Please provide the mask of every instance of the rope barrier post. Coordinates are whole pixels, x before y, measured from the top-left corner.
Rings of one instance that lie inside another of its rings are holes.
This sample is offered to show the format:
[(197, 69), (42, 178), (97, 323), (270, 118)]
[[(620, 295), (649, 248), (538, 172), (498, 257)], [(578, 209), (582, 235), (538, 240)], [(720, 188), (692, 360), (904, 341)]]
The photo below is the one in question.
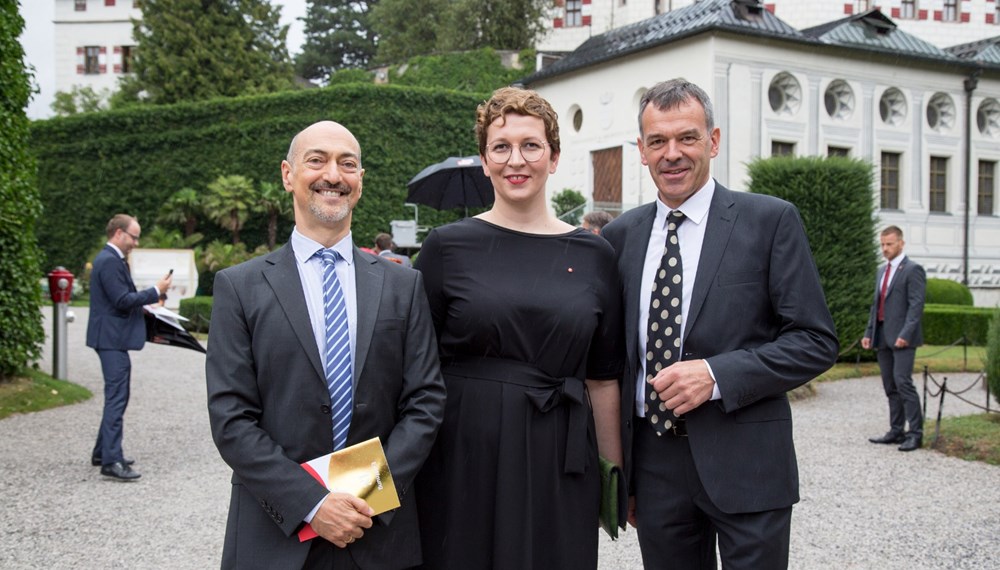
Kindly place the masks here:
[(926, 364), (923, 369), (923, 411), (922, 416), (925, 420), (927, 416), (928, 383), (928, 379), (929, 373), (928, 367)]
[(982, 377), (986, 390), (986, 404), (985, 406), (987, 415), (991, 412), (990, 405), (990, 400), (991, 394), (990, 385), (988, 380), (988, 376), (984, 374)]
[(968, 371), (967, 359), (968, 339), (964, 333), (962, 338), (963, 342), (963, 369), (962, 367), (963, 372)]
[(936, 448), (940, 435), (940, 425), (942, 417), (943, 404), (946, 391), (947, 393), (947, 377), (944, 376), (940, 391), (939, 404), (936, 421), (934, 439), (931, 445), (932, 448)]

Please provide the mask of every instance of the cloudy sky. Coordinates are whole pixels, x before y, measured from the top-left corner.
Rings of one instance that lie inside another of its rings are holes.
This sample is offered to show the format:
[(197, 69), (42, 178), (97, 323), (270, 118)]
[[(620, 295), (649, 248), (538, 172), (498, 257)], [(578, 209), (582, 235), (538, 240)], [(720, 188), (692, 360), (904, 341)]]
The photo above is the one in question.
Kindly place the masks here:
[[(25, 21), (25, 30), (21, 37), (21, 41), (26, 53), (26, 62), (35, 68), (35, 80), (38, 85), (40, 92), (35, 95), (27, 110), (28, 117), (34, 119), (45, 118), (52, 115), (51, 108), (55, 90), (54, 63), (54, 0), (18, 0), (21, 14)], [(298, 53), (303, 42), (303, 23), (297, 19), (303, 17), (306, 11), (306, 0), (271, 0), (273, 5), (282, 7), (282, 23), (290, 26), (288, 37), (289, 52), (293, 54)]]

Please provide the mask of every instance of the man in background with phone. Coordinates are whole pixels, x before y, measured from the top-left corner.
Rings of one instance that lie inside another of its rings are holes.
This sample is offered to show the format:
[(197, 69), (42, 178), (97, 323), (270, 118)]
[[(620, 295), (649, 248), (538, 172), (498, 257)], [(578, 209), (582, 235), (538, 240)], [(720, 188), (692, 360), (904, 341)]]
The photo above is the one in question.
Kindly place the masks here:
[(106, 227), (108, 242), (95, 258), (90, 278), (90, 306), (86, 342), (87, 346), (95, 349), (100, 359), (104, 380), (104, 409), (99, 431), (91, 460), (92, 465), (101, 467), (101, 474), (122, 481), (134, 481), (141, 475), (131, 468), (133, 460), (125, 458), (122, 450), (123, 418), (129, 399), (131, 366), (128, 350), (142, 350), (147, 339), (142, 306), (155, 303), (171, 286), (172, 278), (170, 272), (153, 287), (138, 292), (131, 277), (127, 259), (129, 254), (138, 244), (142, 229), (134, 217), (124, 214), (118, 214), (111, 218)]

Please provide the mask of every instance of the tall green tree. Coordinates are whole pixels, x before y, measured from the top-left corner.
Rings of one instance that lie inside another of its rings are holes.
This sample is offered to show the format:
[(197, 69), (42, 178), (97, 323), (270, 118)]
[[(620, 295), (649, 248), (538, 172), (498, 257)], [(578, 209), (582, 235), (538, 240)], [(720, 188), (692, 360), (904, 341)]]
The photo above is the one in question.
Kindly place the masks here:
[(121, 81), (120, 95), (114, 103), (141, 101), (162, 104), (280, 91), (293, 87), (293, 67), (285, 44), (288, 27), (279, 25), (280, 9), (272, 6), (269, 0), (142, 0), (143, 20), (134, 22), (134, 34), (138, 47), (134, 73)]
[(376, 58), (379, 63), (401, 62), (413, 56), (429, 54), (436, 51), (440, 20), (447, 11), (450, 4), (449, 0), (381, 0), (373, 9), (371, 23), (379, 37)]
[(32, 93), (31, 78), (23, 63), (24, 51), (18, 39), (24, 29), (24, 22), (18, 11), (18, 1), (4, 0), (0, 2), (0, 382), (8, 380), (16, 375), (30, 362), (38, 358), (45, 337), (38, 305), (41, 294), (39, 280), (41, 276), (40, 255), (35, 233), (35, 224), (42, 212), (37, 183), (37, 164), (34, 156), (29, 152), (30, 132), (25, 110)]
[(304, 20), (305, 42), (300, 53), (295, 59), (296, 72), (303, 77), (325, 83), (332, 72), (342, 69), (366, 68), (376, 53), (377, 37), (370, 25), (371, 12), (378, 0), (359, 1), (351, 0), (310, 0)]
[(232, 241), (234, 245), (240, 243), (239, 232), (251, 214), (258, 211), (259, 195), (253, 184), (248, 178), (238, 175), (225, 175), (219, 177), (207, 186), (208, 191), (203, 203), (204, 212), (209, 218), (220, 226), (232, 232)]
[(544, 28), (543, 17), (552, 0), (380, 0), (373, 12), (372, 23), (379, 35), (377, 60), (384, 63), (400, 62), (413, 56), (446, 51), (463, 51), (486, 47), (502, 50), (519, 50), (531, 48)]

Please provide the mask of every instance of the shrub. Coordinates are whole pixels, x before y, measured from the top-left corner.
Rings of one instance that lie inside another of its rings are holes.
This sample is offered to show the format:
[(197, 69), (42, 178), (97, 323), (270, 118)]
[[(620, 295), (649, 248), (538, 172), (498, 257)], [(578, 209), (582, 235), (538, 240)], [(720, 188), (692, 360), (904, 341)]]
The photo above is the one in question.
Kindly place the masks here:
[[(144, 106), (32, 122), (31, 146), (39, 157), (39, 190), (47, 215), (38, 223), (37, 234), (46, 256), (46, 267), (62, 265), (79, 275), (92, 243), (101, 236), (108, 219), (119, 210), (137, 216), (144, 227), (151, 226), (169, 197), (185, 187), (204, 194), (209, 183), (223, 175), (241, 174), (259, 187), (260, 183), (280, 181), (280, 161), (285, 157), (291, 137), (310, 123), (329, 118), (346, 125), (359, 138), (365, 170), (364, 194), (353, 214), (352, 233), (356, 244), (370, 244), (377, 233), (389, 230), (392, 219), (413, 219), (413, 211), (405, 205), (408, 181), (425, 167), (449, 156), (464, 156), (478, 152), (473, 131), (476, 107), (485, 95), (389, 85), (347, 84), (325, 88), (170, 105)], [(239, 234), (250, 250), (267, 242), (268, 216), (251, 216)], [(431, 227), (458, 219), (459, 211), (441, 212), (420, 206), (420, 223)], [(221, 239), (231, 241), (231, 233), (208, 224), (199, 227), (208, 242)], [(278, 241), (285, 241), (292, 228), (291, 221), (281, 220), (277, 229)]]
[(871, 165), (860, 160), (840, 158), (794, 157), (777, 157), (755, 160), (749, 165), (750, 191), (779, 197), (793, 203), (799, 210), (841, 345), (841, 350), (846, 351), (862, 337), (867, 323), (872, 296), (871, 288), (877, 266), (876, 257)]
[(180, 300), (179, 314), (190, 320), (184, 322), (185, 328), (191, 331), (207, 333), (209, 329), (213, 298), (209, 296), (197, 296)]
[(948, 279), (936, 278), (928, 278), (926, 284), (925, 303), (934, 304), (973, 306), (974, 303), (972, 294), (967, 286), (959, 282)]
[(26, 365), (38, 357), (45, 337), (38, 304), (41, 294), (39, 279), (41, 275), (40, 256), (34, 230), (42, 212), (36, 184), (36, 161), (29, 151), (30, 138), (29, 123), (24, 111), (31, 94), (31, 81), (23, 63), (23, 50), (18, 39), (25, 24), (18, 12), (18, 2), (0, 4), (0, 75), (0, 382), (21, 372)]
[(566, 188), (553, 196), (551, 200), (554, 211), (558, 218), (572, 225), (579, 225), (583, 213), (582, 206), (586, 203), (586, 199), (580, 192), (570, 188)]
[(986, 375), (990, 390), (997, 401), (1000, 402), (1000, 309), (994, 309), (990, 321), (986, 351)]
[(925, 344), (938, 345), (949, 345), (965, 337), (971, 345), (984, 346), (986, 342), (990, 319), (993, 314), (993, 309), (972, 307), (957, 305), (925, 304), (922, 324)]

